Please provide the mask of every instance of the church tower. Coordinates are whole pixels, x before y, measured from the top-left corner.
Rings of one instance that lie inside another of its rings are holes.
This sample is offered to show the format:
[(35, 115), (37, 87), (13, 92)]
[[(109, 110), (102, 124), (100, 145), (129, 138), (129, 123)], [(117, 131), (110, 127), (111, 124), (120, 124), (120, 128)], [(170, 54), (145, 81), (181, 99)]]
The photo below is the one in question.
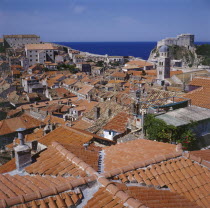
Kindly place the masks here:
[(166, 78), (170, 78), (170, 64), (169, 51), (169, 47), (165, 45), (163, 46), (161, 46), (159, 50), (160, 57), (158, 58), (157, 73), (157, 79), (160, 80), (165, 80)]

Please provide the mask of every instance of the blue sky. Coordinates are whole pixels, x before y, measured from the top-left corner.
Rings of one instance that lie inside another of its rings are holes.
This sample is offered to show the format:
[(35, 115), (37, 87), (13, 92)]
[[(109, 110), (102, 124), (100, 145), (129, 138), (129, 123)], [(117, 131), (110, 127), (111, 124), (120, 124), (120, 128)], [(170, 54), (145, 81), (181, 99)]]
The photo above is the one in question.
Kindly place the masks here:
[(167, 37), (173, 37), (182, 33), (193, 33), (196, 37), (196, 41), (210, 41), (210, 0), (0, 0), (0, 37), (4, 34), (36, 34), (40, 35), (43, 41), (67, 41), (72, 42), (79, 41), (155, 41)]

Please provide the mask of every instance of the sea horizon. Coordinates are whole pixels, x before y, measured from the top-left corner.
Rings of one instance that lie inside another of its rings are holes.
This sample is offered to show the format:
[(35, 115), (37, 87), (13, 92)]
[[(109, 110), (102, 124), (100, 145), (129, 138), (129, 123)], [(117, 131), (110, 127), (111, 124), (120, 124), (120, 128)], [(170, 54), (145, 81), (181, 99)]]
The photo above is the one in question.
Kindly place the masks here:
[[(132, 56), (141, 58), (147, 60), (149, 57), (151, 50), (157, 45), (157, 41), (108, 41), (110, 42), (106, 41), (99, 42), (101, 41), (93, 42), (67, 42), (63, 41), (65, 42), (52, 42), (62, 45), (70, 47), (73, 49), (82, 51), (83, 52), (87, 52), (95, 54), (103, 55), (107, 54), (111, 56)], [(201, 44), (210, 44), (210, 42), (203, 42), (198, 41), (194, 43), (198, 45)]]

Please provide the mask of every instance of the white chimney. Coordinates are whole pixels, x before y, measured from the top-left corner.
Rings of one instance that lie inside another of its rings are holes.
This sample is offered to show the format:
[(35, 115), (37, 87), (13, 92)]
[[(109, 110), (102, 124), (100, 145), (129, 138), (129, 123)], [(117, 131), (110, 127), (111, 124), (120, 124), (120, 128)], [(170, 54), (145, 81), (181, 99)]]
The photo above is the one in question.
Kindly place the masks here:
[(15, 156), (16, 164), (16, 168), (19, 170), (21, 170), (25, 167), (31, 163), (31, 150), (29, 146), (25, 144), (24, 137), (24, 131), (27, 129), (23, 128), (20, 128), (16, 130), (18, 133), (18, 137), (20, 140), (20, 144), (16, 147), (14, 147)]

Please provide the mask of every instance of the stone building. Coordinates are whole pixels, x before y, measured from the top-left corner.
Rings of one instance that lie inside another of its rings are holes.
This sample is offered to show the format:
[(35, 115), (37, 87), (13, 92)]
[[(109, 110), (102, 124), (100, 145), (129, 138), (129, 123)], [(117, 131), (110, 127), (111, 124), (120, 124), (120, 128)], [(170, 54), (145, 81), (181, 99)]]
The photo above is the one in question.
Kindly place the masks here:
[(43, 64), (47, 61), (49, 61), (54, 62), (55, 56), (55, 52), (57, 49), (52, 45), (54, 44), (46, 43), (44, 44), (29, 44), (25, 45), (25, 50), (26, 56), (29, 60), (29, 65), (31, 66), (38, 63)]
[(169, 51), (169, 47), (165, 45), (163, 46), (161, 46), (159, 50), (160, 56), (158, 59), (157, 70), (157, 79), (160, 80), (165, 80), (165, 78), (170, 78), (170, 64)]
[(194, 46), (194, 35), (192, 34), (181, 34), (174, 38), (168, 38), (158, 41), (157, 46), (158, 47), (160, 47), (164, 45), (172, 46), (173, 45), (183, 46), (189, 48)]
[(123, 64), (124, 62), (124, 57), (122, 56), (108, 56), (106, 62), (109, 63), (114, 63), (119, 62), (117, 63)]
[(39, 44), (40, 42), (40, 36), (34, 35), (4, 35), (3, 37), (4, 41), (4, 45), (6, 46), (8, 45), (9, 47), (16, 48), (22, 47), (27, 44)]

